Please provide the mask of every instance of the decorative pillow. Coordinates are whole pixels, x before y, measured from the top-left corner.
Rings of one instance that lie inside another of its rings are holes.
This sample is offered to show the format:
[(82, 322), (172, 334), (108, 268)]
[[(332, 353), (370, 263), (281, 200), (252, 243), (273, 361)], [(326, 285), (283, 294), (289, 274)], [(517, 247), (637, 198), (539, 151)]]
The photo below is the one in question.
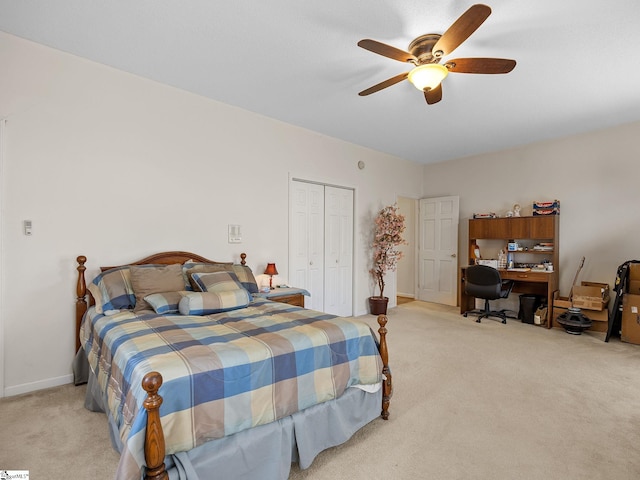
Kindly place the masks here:
[(130, 266), (131, 285), (135, 294), (135, 301), (134, 312), (151, 309), (151, 306), (143, 299), (147, 296), (156, 293), (185, 291), (185, 283), (182, 271), (182, 265), (178, 264), (170, 265), (152, 265)]
[(205, 315), (247, 307), (252, 298), (245, 288), (235, 290), (218, 292), (187, 292), (185, 296), (179, 301), (179, 312), (183, 315)]
[(103, 313), (109, 310), (130, 309), (134, 307), (135, 303), (135, 295), (132, 287), (129, 266), (122, 266), (105, 271), (100, 274), (89, 284), (88, 288), (95, 301), (96, 313)]
[(220, 272), (204, 273), (192, 273), (191, 276), (192, 283), (195, 291), (208, 292), (218, 292), (235, 290), (244, 288), (235, 273), (227, 271), (218, 271)]
[(224, 271), (232, 271), (232, 263), (226, 263), (228, 264), (220, 263), (209, 264), (201, 263), (184, 263), (183, 266), (183, 272), (185, 276), (187, 283), (191, 288), (193, 290), (198, 291), (198, 287), (193, 283), (191, 276), (192, 273), (210, 273)]
[(243, 287), (250, 293), (258, 293), (259, 289), (255, 278), (249, 266), (238, 264), (234, 264), (232, 267), (233, 272), (236, 274)]
[(153, 309), (157, 314), (178, 313), (179, 311), (178, 305), (181, 299), (189, 292), (185, 291), (176, 291), (172, 292), (154, 293), (143, 298)]

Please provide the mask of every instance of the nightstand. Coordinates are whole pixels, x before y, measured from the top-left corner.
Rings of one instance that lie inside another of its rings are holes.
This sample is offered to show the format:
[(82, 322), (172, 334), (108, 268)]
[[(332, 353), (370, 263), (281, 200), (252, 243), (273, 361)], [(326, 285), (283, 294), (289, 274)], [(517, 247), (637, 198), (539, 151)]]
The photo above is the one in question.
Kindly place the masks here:
[(259, 296), (263, 297), (275, 302), (284, 303), (305, 308), (304, 307), (304, 295), (310, 295), (308, 291), (298, 288), (274, 288), (268, 293), (259, 294)]

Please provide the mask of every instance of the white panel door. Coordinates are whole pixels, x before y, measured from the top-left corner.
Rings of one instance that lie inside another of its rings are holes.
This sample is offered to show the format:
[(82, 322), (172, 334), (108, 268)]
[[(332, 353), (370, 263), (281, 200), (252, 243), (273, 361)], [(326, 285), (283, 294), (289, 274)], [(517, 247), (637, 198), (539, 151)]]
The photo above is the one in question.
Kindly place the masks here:
[(445, 304), (453, 306), (457, 305), (458, 239), (459, 209), (459, 197), (455, 196), (421, 199), (419, 205), (419, 235), (418, 296), (419, 300)]
[(289, 272), (288, 279), (290, 285), (302, 288), (308, 288), (308, 253), (309, 249), (308, 228), (309, 193), (306, 184), (294, 181), (290, 183), (290, 219)]
[(353, 190), (326, 186), (325, 192), (325, 287), (324, 312), (342, 316), (352, 316), (352, 282), (353, 260)]
[(324, 187), (321, 185), (311, 184), (307, 184), (309, 193), (309, 218), (308, 225), (309, 239), (308, 262), (308, 286), (304, 287), (310, 292), (311, 296), (305, 299), (305, 307), (315, 310), (323, 311), (324, 301)]
[(322, 311), (324, 298), (324, 186), (304, 182), (292, 181), (290, 185), (290, 243), (289, 266), (289, 284), (294, 287), (303, 288), (309, 291), (311, 297), (305, 297), (305, 307)]

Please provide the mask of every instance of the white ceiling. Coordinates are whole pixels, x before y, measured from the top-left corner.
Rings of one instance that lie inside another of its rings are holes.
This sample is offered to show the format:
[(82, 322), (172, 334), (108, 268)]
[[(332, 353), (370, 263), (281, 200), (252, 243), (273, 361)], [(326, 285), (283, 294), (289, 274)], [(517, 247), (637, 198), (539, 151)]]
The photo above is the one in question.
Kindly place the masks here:
[(359, 48), (356, 42), (366, 37), (406, 50), (412, 39), (426, 33), (442, 33), (474, 2), (470, 0), (326, 0), (314, 2), (298, 0), (186, 0), (0, 0), (0, 30), (85, 58), (340, 139), (421, 163), (437, 162), (640, 120), (640, 27), (640, 0), (491, 0), (492, 13), (485, 23), (446, 59), (461, 57), (487, 57), (514, 58), (518, 63), (514, 71), (505, 75), (450, 74), (443, 84), (443, 101), (428, 107), (421, 92), (405, 81), (364, 98), (356, 93), (410, 68), (406, 65)]

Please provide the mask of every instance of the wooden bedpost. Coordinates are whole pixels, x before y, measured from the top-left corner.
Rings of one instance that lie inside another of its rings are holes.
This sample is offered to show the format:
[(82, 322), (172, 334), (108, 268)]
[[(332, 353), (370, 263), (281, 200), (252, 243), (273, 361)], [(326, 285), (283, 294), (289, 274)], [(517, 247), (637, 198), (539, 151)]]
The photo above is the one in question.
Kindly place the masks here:
[(246, 257), (247, 257), (246, 253), (241, 253), (240, 255), (241, 261), (241, 265), (245, 266), (246, 264)]
[(163, 381), (161, 374), (157, 372), (150, 372), (143, 377), (142, 386), (147, 393), (147, 397), (144, 401), (143, 405), (147, 411), (147, 423), (145, 439), (145, 458), (147, 465), (145, 476), (145, 480), (168, 480), (168, 475), (165, 469), (164, 459), (165, 457), (165, 441), (160, 419), (159, 409), (163, 401), (162, 397), (157, 393)]
[(85, 265), (87, 258), (81, 255), (77, 257), (77, 261), (78, 265), (77, 270), (78, 271), (77, 288), (76, 315), (76, 353), (80, 348), (80, 328), (83, 317), (87, 310), (86, 292), (87, 292), (84, 273), (86, 269)]
[(379, 315), (377, 320), (380, 327), (378, 331), (380, 335), (380, 354), (383, 364), (383, 368), (382, 372), (385, 378), (383, 380), (383, 386), (382, 409), (381, 415), (384, 420), (388, 420), (389, 416), (389, 410), (390, 400), (393, 394), (392, 381), (392, 377), (388, 362), (388, 351), (386, 339), (387, 332), (386, 325), (388, 320), (386, 315), (382, 314)]

